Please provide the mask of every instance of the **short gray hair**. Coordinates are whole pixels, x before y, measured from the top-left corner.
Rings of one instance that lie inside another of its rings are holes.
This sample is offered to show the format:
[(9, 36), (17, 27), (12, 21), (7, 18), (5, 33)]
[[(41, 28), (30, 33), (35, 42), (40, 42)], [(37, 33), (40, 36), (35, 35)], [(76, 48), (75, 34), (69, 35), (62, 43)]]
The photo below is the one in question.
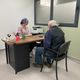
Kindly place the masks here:
[(48, 25), (51, 27), (60, 25), (54, 20), (50, 20), (48, 23)]

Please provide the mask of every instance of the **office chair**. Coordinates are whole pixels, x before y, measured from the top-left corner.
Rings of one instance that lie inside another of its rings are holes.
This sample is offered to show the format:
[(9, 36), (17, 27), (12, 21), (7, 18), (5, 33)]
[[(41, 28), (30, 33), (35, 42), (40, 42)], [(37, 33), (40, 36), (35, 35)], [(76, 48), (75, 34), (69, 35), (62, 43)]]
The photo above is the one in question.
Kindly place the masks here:
[[(59, 47), (58, 51), (57, 51), (50, 49), (46, 49), (51, 53), (48, 53), (52, 55), (56, 54), (56, 56), (53, 61), (53, 58), (49, 58), (52, 59), (52, 64), (54, 60), (56, 63), (55, 67), (56, 67), (55, 71), (56, 69), (56, 80), (58, 80), (58, 76), (57, 69), (58, 61), (59, 61), (65, 58), (65, 59), (66, 72), (68, 72), (67, 63), (67, 55), (69, 47), (71, 41), (68, 41), (64, 43)], [(43, 64), (42, 64), (40, 72), (42, 72), (44, 64), (45, 58), (48, 58), (50, 56), (46, 55), (47, 51), (44, 51), (43, 60)]]

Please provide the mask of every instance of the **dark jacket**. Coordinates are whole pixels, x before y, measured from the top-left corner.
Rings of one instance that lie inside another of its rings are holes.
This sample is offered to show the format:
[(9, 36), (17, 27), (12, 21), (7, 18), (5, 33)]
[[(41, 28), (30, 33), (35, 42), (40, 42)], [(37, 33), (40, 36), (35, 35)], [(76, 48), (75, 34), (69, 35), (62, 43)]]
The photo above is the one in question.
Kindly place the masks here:
[(57, 27), (54, 27), (52, 28), (46, 32), (44, 42), (44, 47), (45, 49), (48, 48), (56, 50), (58, 50), (59, 46), (63, 43), (65, 42), (64, 33), (61, 29)]

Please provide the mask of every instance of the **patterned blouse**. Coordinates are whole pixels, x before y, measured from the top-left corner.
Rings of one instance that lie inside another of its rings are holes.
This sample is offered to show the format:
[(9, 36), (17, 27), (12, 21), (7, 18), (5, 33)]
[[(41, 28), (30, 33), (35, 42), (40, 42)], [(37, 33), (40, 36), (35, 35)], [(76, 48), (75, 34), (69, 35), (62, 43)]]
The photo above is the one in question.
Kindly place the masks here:
[(18, 27), (18, 32), (21, 36), (22, 34), (29, 35), (30, 33), (30, 31), (28, 27), (25, 29), (22, 27)]

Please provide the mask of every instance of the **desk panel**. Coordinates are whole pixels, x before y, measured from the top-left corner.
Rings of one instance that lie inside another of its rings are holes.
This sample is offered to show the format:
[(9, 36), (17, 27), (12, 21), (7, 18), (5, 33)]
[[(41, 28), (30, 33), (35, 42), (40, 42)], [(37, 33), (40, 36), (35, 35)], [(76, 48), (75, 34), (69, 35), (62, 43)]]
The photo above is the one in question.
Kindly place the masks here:
[(36, 41), (43, 41), (43, 37), (39, 35), (34, 36), (28, 37), (24, 40), (21, 40), (17, 42), (13, 40), (9, 41), (3, 40), (5, 43), (6, 54), (6, 58), (7, 64), (9, 64), (14, 68), (15, 72), (16, 73), (22, 70), (26, 69), (30, 67), (30, 53), (34, 47), (34, 46), (38, 46), (36, 45)]

